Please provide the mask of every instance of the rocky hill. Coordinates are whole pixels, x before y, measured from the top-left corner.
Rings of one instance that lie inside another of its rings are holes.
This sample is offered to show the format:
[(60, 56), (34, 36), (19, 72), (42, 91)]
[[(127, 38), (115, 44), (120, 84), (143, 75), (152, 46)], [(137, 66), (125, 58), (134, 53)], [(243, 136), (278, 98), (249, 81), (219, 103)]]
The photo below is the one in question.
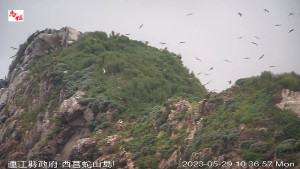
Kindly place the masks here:
[(34, 33), (20, 46), (15, 58), (11, 65), (7, 79), (0, 80), (0, 168), (7, 168), (11, 161), (57, 161), (60, 169), (62, 161), (102, 162), (106, 161), (113, 162), (113, 168), (207, 168), (214, 164), (216, 168), (242, 168), (261, 167), (267, 163), (272, 167), (285, 168), (279, 165), (292, 165), (299, 168), (300, 160), (300, 76), (293, 72), (279, 75), (275, 75), (269, 72), (263, 72), (261, 76), (238, 80), (233, 87), (220, 93), (209, 93), (193, 74), (183, 66), (179, 56), (166, 50), (160, 50), (149, 46), (143, 42), (131, 40), (127, 37), (113, 32), (109, 35), (103, 32), (93, 32), (83, 33), (68, 27), (57, 30), (48, 29)]

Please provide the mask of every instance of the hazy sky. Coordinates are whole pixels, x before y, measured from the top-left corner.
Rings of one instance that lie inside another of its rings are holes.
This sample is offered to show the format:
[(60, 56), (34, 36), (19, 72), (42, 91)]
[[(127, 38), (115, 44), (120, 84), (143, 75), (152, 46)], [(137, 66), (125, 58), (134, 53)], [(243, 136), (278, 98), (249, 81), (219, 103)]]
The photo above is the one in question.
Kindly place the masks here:
[[(203, 85), (211, 80), (206, 87), (211, 90), (216, 89), (220, 91), (229, 87), (228, 80), (234, 82), (240, 78), (258, 75), (265, 69), (277, 73), (294, 71), (300, 75), (300, 0), (167, 0), (59, 0), (0, 0), (0, 78), (4, 78), (7, 74), (9, 65), (11, 61), (10, 57), (17, 53), (8, 46), (17, 47), (27, 39), (33, 32), (47, 28), (59, 29), (66, 26), (70, 26), (82, 32), (99, 30), (109, 33), (113, 31), (123, 34), (130, 33), (129, 38), (149, 42), (151, 46), (162, 48), (167, 47), (170, 52), (181, 53), (183, 64), (196, 74), (203, 71), (212, 75), (206, 76), (202, 74), (198, 76)], [(8, 22), (8, 13), (9, 9), (24, 10), (24, 22), (20, 23)], [(202, 62), (196, 60), (195, 57), (201, 58)], [(289, 17), (289, 12), (293, 12), (295, 14)], [(283, 25), (275, 28), (276, 23)], [(272, 65), (279, 66), (274, 68), (268, 68)], [(268, 8), (270, 14), (263, 10)], [(224, 59), (230, 60), (231, 63), (225, 62)], [(292, 29), (295, 29), (292, 33), (287, 33)], [(212, 67), (215, 67), (212, 71), (207, 71)], [(264, 54), (263, 59), (257, 59)], [(179, 45), (180, 41), (187, 42)], [(165, 42), (165, 46), (158, 43)], [(236, 14), (240, 12), (242, 17)], [(187, 16), (188, 12), (193, 15)], [(255, 42), (258, 46), (250, 43)], [(251, 58), (246, 61), (245, 57)], [(242, 40), (237, 38), (243, 36)], [(253, 37), (257, 35), (260, 39)], [(142, 28), (138, 29), (142, 23)]]

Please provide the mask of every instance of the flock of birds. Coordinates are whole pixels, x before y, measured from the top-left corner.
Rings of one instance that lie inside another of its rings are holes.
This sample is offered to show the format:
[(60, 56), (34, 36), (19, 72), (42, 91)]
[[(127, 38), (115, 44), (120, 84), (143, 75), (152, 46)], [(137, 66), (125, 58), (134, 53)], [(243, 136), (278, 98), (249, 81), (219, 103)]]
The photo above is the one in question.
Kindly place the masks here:
[[(196, 75), (198, 76), (202, 74), (202, 73), (207, 76), (207, 75), (211, 75), (210, 74), (203, 72), (201, 72)], [(258, 59), (259, 60), (263, 59), (265, 55), (266, 54), (262, 54)], [(289, 15), (287, 16), (293, 16), (296, 15), (292, 12), (289, 12)], [(256, 46), (258, 46), (258, 44), (257, 43), (252, 41), (253, 42), (249, 42), (252, 44)], [(269, 68), (274, 68), (279, 66), (271, 65), (270, 64)], [(202, 62), (202, 60), (200, 58), (196, 57), (195, 58), (196, 60)], [(210, 81), (204, 84), (204, 86), (208, 85), (213, 80), (210, 80)], [(267, 9), (264, 9), (262, 10), (268, 13), (269, 13), (271, 12)], [(236, 13), (241, 17), (244, 15), (240, 12)], [(291, 29), (287, 32), (290, 33), (292, 32), (296, 29), (293, 29), (295, 28)], [(261, 38), (257, 36), (252, 36), (257, 40)], [(230, 60), (224, 59), (225, 62), (232, 63)], [(243, 36), (236, 38), (240, 40), (244, 38), (244, 36)], [(243, 59), (247, 60), (251, 59), (249, 57), (244, 57)], [(277, 24), (273, 26), (279, 27), (277, 26), (282, 26), (282, 24)], [(229, 86), (230, 84), (231, 86), (232, 82), (230, 79), (228, 82)], [(214, 70), (213, 69), (214, 67), (211, 67), (208, 71)], [(217, 89), (216, 89), (214, 89), (210, 92), (217, 91)], [(188, 14), (189, 15), (192, 13)]]
[[(210, 67), (206, 72), (201, 72), (197, 73), (197, 76), (203, 75), (207, 76), (212, 75), (211, 72), (213, 71), (214, 67)], [(250, 43), (253, 45), (258, 47), (259, 46), (257, 42), (251, 41)], [(265, 54), (263, 54), (257, 59), (259, 60), (263, 59), (265, 56)], [(296, 15), (292, 12), (290, 12), (289, 11), (288, 16), (294, 16)], [(208, 82), (203, 85), (205, 86), (209, 85), (212, 81), (213, 80), (209, 80)], [(202, 61), (199, 57), (195, 57), (196, 61), (202, 62)], [(293, 28), (288, 31), (288, 33), (291, 33), (296, 30)], [(252, 37), (259, 41), (260, 37), (258, 36), (254, 36)], [(237, 15), (241, 17), (243, 17), (243, 14), (240, 12), (238, 12)], [(274, 65), (270, 65), (269, 68), (274, 68), (279, 66)], [(159, 42), (160, 45), (165, 45), (168, 43), (164, 42)], [(269, 13), (271, 12), (267, 9), (263, 9), (264, 12)], [(190, 16), (195, 15), (192, 13), (187, 13), (186, 16)], [(232, 63), (230, 60), (226, 59), (223, 60), (228, 63)], [(241, 36), (236, 39), (240, 40), (242, 39), (246, 36)], [(184, 41), (181, 41), (177, 43), (179, 44), (183, 44), (187, 42)], [(252, 58), (246, 57), (242, 58), (245, 60), (249, 60)], [(144, 25), (145, 24), (141, 24), (138, 28), (139, 29), (141, 29)], [(230, 85), (232, 84), (232, 80), (228, 80), (228, 84)], [(283, 25), (281, 24), (276, 24), (275, 27), (279, 27)], [(216, 89), (214, 89), (210, 91), (213, 92), (218, 90)], [(127, 36), (131, 34), (125, 34)]]
[[(200, 72), (196, 75), (198, 76), (202, 75), (202, 74), (206, 76), (212, 75), (211, 72), (213, 71), (214, 67), (210, 67), (206, 72)], [(255, 46), (259, 46), (257, 42), (251, 41), (253, 42), (249, 42)], [(243, 17), (243, 13), (239, 12), (236, 14), (240, 17)], [(292, 12), (290, 12), (289, 11), (288, 16), (294, 16), (296, 15)], [(263, 59), (265, 55), (266, 54), (262, 54), (258, 59), (259, 60)], [(208, 82), (203, 85), (205, 86), (209, 85), (212, 81), (213, 80), (209, 80)], [(202, 62), (202, 61), (199, 57), (195, 57), (196, 61)], [(187, 17), (190, 16), (194, 15), (194, 13), (187, 13), (186, 15)], [(288, 33), (291, 33), (296, 30), (293, 28), (288, 31)], [(141, 24), (138, 28), (138, 29), (142, 29), (144, 25), (145, 24)], [(160, 45), (165, 45), (168, 43), (164, 42), (159, 42)], [(279, 66), (271, 65), (270, 64), (269, 68), (274, 68)], [(263, 9), (264, 12), (269, 13), (271, 12), (267, 9)], [(228, 63), (232, 63), (230, 60), (226, 59), (223, 60)], [(246, 36), (241, 36), (236, 39), (240, 40), (242, 39)], [(180, 44), (184, 44), (187, 42), (183, 41), (181, 41), (177, 43)], [(11, 46), (9, 47), (14, 50), (18, 50), (19, 49)], [(252, 36), (257, 40), (261, 39), (257, 36)], [(228, 84), (230, 85), (232, 84), (232, 80), (228, 80)], [(275, 27), (279, 27), (283, 25), (281, 24), (276, 24)], [(242, 58), (245, 60), (249, 60), (251, 58), (247, 57)], [(130, 34), (131, 33), (126, 33), (125, 36), (129, 36)], [(216, 91), (218, 90), (216, 89), (212, 90), (211, 91), (211, 92)], [(104, 74), (106, 71), (104, 68), (103, 70)], [(17, 56), (15, 55), (10, 58)], [(300, 16), (300, 13), (299, 14)]]

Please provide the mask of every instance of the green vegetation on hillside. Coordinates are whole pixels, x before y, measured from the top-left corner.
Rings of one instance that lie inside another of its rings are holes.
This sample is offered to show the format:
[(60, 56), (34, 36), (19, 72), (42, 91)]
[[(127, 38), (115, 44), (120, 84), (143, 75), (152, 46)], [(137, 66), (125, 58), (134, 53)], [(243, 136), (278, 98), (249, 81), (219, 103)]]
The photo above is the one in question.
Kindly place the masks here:
[(181, 62), (176, 58), (175, 54), (169, 52), (165, 50), (161, 51), (155, 48), (148, 46), (142, 42), (130, 40), (129, 38), (112, 32), (110, 36), (103, 32), (94, 32), (84, 36), (68, 48), (62, 48), (52, 52), (50, 55), (43, 58), (33, 66), (32, 73), (40, 72), (43, 64), (48, 63), (43, 74), (50, 78), (57, 86), (62, 85), (65, 92), (65, 99), (71, 96), (78, 90), (82, 90), (86, 92), (85, 97), (90, 97), (94, 98), (100, 95), (106, 96), (117, 105), (124, 106), (131, 111), (134, 111), (159, 104), (171, 97), (184, 96), (189, 99), (194, 100), (199, 100), (206, 92), (205, 88), (201, 85), (194, 75), (189, 73), (188, 69), (182, 66)]
[[(216, 107), (216, 111), (209, 116), (203, 119), (204, 128), (196, 133), (196, 137), (189, 145), (185, 153), (187, 158), (191, 154), (189, 150), (200, 148), (211, 147), (216, 156), (233, 151), (234, 150), (239, 152), (244, 160), (250, 161), (261, 160), (270, 160), (273, 156), (291, 162), (298, 162), (295, 158), (299, 149), (298, 145), (300, 141), (300, 120), (295, 113), (285, 110), (281, 110), (275, 107), (276, 98), (280, 91), (284, 88), (296, 91), (300, 91), (300, 76), (293, 72), (277, 75), (268, 72), (264, 72), (259, 76), (239, 80), (235, 83), (240, 87), (235, 88), (234, 94), (226, 101), (221, 98), (222, 93), (215, 99)], [(241, 124), (245, 124), (245, 129), (237, 133), (237, 130)]]
[[(188, 134), (183, 130), (176, 130), (177, 137), (170, 139), (172, 131), (170, 122), (166, 123), (170, 109), (168, 107), (168, 113), (163, 113), (160, 109), (163, 104), (170, 98), (182, 98), (193, 102), (201, 100), (207, 92), (193, 73), (189, 73), (188, 69), (184, 67), (176, 55), (165, 50), (159, 50), (149, 46), (139, 41), (134, 41), (125, 36), (120, 35), (113, 32), (109, 36), (103, 32), (95, 32), (86, 34), (67, 48), (60, 48), (53, 51), (30, 66), (32, 81), (38, 82), (45, 78), (55, 86), (54, 92), (51, 95), (49, 100), (53, 102), (54, 107), (58, 105), (57, 100), (63, 95), (65, 100), (70, 97), (77, 91), (80, 90), (85, 92), (84, 98), (80, 99), (80, 104), (87, 106), (91, 109), (96, 117), (87, 125), (91, 131), (96, 131), (99, 129), (105, 130), (106, 133), (96, 138), (100, 140), (109, 134), (113, 134), (117, 133), (126, 137), (134, 137), (131, 141), (121, 143), (125, 148), (134, 154), (133, 158), (137, 167), (144, 168), (151, 165), (157, 166), (160, 158), (167, 159), (175, 150), (174, 145), (181, 143)], [(119, 132), (114, 129), (113, 125), (119, 118), (129, 122), (137, 122), (127, 128), (125, 131)], [(56, 122), (57, 126), (50, 138), (53, 138), (61, 129), (61, 120)], [(103, 154), (111, 154), (117, 150), (113, 147), (109, 150), (105, 150)], [(109, 110), (112, 113), (110, 118), (104, 113)], [(184, 116), (184, 112), (177, 117), (180, 121)], [(152, 129), (154, 124), (158, 129)], [(59, 93), (62, 89), (63, 93)]]

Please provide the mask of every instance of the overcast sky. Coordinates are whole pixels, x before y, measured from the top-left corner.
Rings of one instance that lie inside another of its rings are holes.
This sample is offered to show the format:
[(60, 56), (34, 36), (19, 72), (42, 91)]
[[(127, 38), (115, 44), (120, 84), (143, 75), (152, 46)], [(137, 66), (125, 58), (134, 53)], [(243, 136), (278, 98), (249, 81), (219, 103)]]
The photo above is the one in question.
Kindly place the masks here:
[[(233, 82), (240, 78), (258, 75), (263, 71), (267, 70), (277, 73), (294, 71), (300, 75), (300, 0), (167, 0), (59, 0), (0, 0), (0, 78), (4, 78), (7, 74), (11, 61), (10, 57), (17, 53), (8, 46), (17, 47), (27, 39), (33, 32), (47, 28), (59, 29), (65, 26), (69, 26), (83, 32), (95, 30), (109, 32), (114, 31), (123, 34), (130, 33), (129, 38), (149, 42), (151, 46), (162, 48), (167, 47), (170, 52), (181, 53), (183, 64), (196, 74), (203, 72), (210, 74), (206, 76), (202, 73), (198, 77), (203, 84), (212, 81), (206, 87), (211, 90), (215, 89), (219, 92), (229, 87), (229, 79)], [(8, 22), (8, 13), (9, 9), (24, 10), (24, 22), (18, 23)], [(289, 16), (289, 12), (293, 11), (294, 15)], [(198, 61), (195, 57), (201, 58), (202, 62)], [(257, 59), (264, 54), (262, 60)], [(242, 18), (237, 14), (242, 12)], [(180, 41), (187, 42), (179, 45)], [(271, 65), (278, 66), (270, 69)], [(295, 29), (291, 33), (287, 33), (292, 29)], [(158, 43), (165, 42), (165, 46)], [(264, 9), (270, 10), (269, 14)], [(225, 59), (232, 63), (224, 62)], [(282, 24), (276, 28), (276, 24)], [(214, 67), (211, 71), (207, 71), (212, 67)], [(242, 40), (237, 38), (243, 36)], [(251, 43), (256, 42), (258, 46)], [(142, 28), (138, 29), (142, 23)], [(247, 57), (251, 59), (242, 59)], [(187, 16), (190, 12), (192, 15)], [(258, 39), (253, 36), (258, 36)]]

